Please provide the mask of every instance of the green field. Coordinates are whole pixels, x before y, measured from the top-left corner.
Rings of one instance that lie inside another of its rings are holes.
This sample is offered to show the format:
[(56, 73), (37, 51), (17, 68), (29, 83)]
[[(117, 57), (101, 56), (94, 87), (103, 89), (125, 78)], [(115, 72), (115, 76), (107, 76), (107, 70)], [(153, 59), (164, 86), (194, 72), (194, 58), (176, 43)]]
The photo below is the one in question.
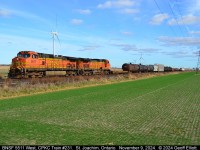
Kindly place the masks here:
[(52, 144), (81, 145), (152, 145), (160, 144), (165, 145), (200, 145), (200, 76), (193, 73), (182, 73), (180, 74), (163, 76), (140, 80), (120, 83), (62, 91), (8, 99), (0, 100), (0, 144), (32, 144)]

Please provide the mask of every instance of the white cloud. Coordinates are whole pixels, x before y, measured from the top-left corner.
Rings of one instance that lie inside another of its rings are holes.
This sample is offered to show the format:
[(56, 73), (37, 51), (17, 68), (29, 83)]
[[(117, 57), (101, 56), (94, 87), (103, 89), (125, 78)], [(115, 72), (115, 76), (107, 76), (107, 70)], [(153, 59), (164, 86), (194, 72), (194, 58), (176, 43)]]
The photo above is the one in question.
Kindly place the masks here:
[(69, 22), (74, 25), (79, 25), (83, 23), (83, 20), (79, 19), (73, 19)]
[(0, 38), (3, 39), (0, 42), (2, 45), (8, 43), (12, 46), (14, 47), (18, 47), (18, 49), (22, 49), (23, 50), (28, 48), (30, 50), (34, 49), (38, 49), (39, 45), (43, 45), (41, 46), (48, 48), (46, 49), (51, 49), (51, 47), (49, 46), (51, 42), (50, 40), (46, 40), (37, 38), (33, 38), (26, 36), (15, 35), (1, 34)]
[(180, 50), (178, 51), (169, 52), (165, 51), (161, 53), (167, 55), (174, 57), (175, 58), (184, 58), (189, 57), (194, 58), (195, 56), (195, 52), (188, 51), (184, 50)]
[(30, 12), (17, 11), (13, 11), (14, 14), (20, 17), (21, 17), (32, 20), (36, 20), (44, 22), (46, 22), (46, 20), (35, 14), (29, 13)]
[(76, 11), (81, 14), (87, 15), (92, 13), (91, 10), (87, 9), (77, 9)]
[(160, 49), (150, 48), (139, 48), (135, 45), (131, 44), (113, 44), (111, 45), (116, 46), (119, 47), (121, 50), (126, 51), (139, 52), (150, 53), (148, 54), (152, 53), (156, 53), (155, 52), (157, 53), (159, 50)]
[[(17, 53), (18, 51), (23, 50), (31, 50), (39, 52), (50, 53), (52, 53), (52, 40), (47, 35), (47, 38), (41, 38), (35, 37), (37, 38), (32, 37), (16, 35), (2, 34), (0, 34), (0, 45), (5, 48), (4, 49), (7, 47), (8, 51), (5, 53), (7, 56), (10, 50), (10, 54), (11, 52), (13, 56), (8, 55), (10, 56), (5, 57), (6, 59), (4, 60), (9, 61), (6, 63), (10, 63), (11, 57), (14, 57)], [(72, 50), (76, 51), (74, 50), (80, 49), (80, 46), (75, 44), (73, 44), (66, 42), (62, 42), (63, 41), (62, 36), (63, 38), (62, 34), (60, 38), (61, 39), (61, 45), (59, 45), (57, 40), (55, 41), (56, 47), (55, 45), (56, 53), (56, 54), (60, 54), (69, 56), (73, 56), (72, 54)], [(2, 63), (3, 61), (3, 59), (0, 60)], [(83, 39), (83, 37), (80, 37), (80, 39)], [(1, 53), (4, 53), (3, 50)], [(67, 54), (66, 52), (67, 50)], [(70, 54), (69, 53), (70, 50)]]
[(159, 37), (158, 40), (168, 46), (200, 46), (200, 38), (188, 37), (173, 37), (161, 36), (163, 37)]
[(125, 32), (121, 32), (121, 34), (129, 36), (130, 35), (132, 35), (132, 33), (127, 31), (123, 31)]
[(138, 47), (137, 49), (136, 45), (130, 44), (113, 44), (113, 46), (116, 46), (121, 48), (121, 50), (126, 51), (138, 51)]
[(187, 10), (188, 12), (186, 13), (192, 14), (196, 14), (196, 15), (200, 13), (200, 1), (198, 0), (190, 0), (189, 3), (190, 4), (187, 9), (189, 10)]
[(113, 0), (111, 1), (106, 1), (105, 3), (101, 4), (100, 4), (96, 7), (102, 9), (109, 8), (115, 8), (130, 7), (132, 6), (136, 3), (132, 0), (114, 0), (116, 1)]
[(193, 34), (200, 34), (200, 31), (191, 31), (188, 33)]
[(35, 22), (35, 20), (45, 23), (49, 24), (46, 19), (42, 18), (39, 16), (35, 14), (24, 11), (19, 10), (7, 9), (0, 9), (0, 18), (1, 16), (4, 17), (10, 17), (14, 16), (24, 18), (30, 20), (34, 20)]
[(126, 9), (121, 9), (119, 12), (123, 14), (135, 14), (139, 12), (139, 10), (137, 9), (125, 8)]
[(85, 46), (80, 50), (78, 51), (90, 51), (97, 50), (95, 49), (102, 47), (98, 45), (87, 45), (89, 46)]
[(0, 17), (7, 17), (11, 15), (13, 13), (9, 10), (5, 9), (0, 9)]
[(160, 14), (154, 15), (150, 22), (150, 24), (156, 25), (160, 25), (165, 19), (169, 18), (168, 14), (164, 13), (165, 14)]
[(196, 24), (200, 22), (200, 16), (188, 15), (187, 16), (183, 16), (183, 17), (177, 20), (173, 19), (169, 20), (168, 24), (171, 25), (177, 25), (177, 21), (179, 25), (183, 25), (181, 24), (187, 25)]
[(104, 3), (98, 5), (97, 8), (102, 9), (116, 9), (117, 14), (118, 13), (125, 14), (135, 14), (140, 12), (139, 8), (132, 8), (138, 6), (139, 4), (139, 2), (135, 0), (109, 0)]

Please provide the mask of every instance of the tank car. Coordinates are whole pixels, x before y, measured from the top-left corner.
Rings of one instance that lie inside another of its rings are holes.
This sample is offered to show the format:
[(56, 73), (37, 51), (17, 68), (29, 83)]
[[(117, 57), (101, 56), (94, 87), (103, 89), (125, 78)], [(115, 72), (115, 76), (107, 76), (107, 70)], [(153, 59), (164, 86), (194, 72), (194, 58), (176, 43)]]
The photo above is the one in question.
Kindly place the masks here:
[(154, 71), (154, 67), (155, 66), (151, 65), (146, 66), (148, 67), (148, 72), (153, 72)]
[(148, 72), (148, 66), (140, 64), (139, 65), (139, 71), (142, 72)]
[(172, 71), (172, 67), (166, 66), (164, 66), (164, 72), (171, 72)]
[(131, 64), (126, 63), (122, 65), (122, 67), (123, 71), (134, 72), (132, 73), (137, 72), (139, 72), (140, 68), (141, 67), (137, 64), (133, 64), (129, 63)]

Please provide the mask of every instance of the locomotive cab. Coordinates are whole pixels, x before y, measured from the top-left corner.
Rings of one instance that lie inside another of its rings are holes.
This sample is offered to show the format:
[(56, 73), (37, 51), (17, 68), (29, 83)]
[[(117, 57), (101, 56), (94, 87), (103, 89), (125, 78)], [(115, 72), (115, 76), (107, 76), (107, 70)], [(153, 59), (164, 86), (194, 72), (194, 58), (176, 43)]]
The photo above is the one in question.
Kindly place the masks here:
[(17, 57), (14, 58), (14, 63), (20, 64), (19, 61), (20, 63), (21, 61), (21, 65), (25, 67), (26, 65), (27, 64), (31, 61), (29, 60), (36, 59), (38, 58), (38, 54), (34, 52), (28, 51), (22, 51), (17, 54)]
[(26, 70), (27, 66), (31, 63), (31, 60), (33, 56), (38, 58), (38, 57), (37, 53), (29, 51), (20, 51), (15, 58), (12, 59), (12, 62), (8, 75), (10, 78), (22, 78), (26, 76)]

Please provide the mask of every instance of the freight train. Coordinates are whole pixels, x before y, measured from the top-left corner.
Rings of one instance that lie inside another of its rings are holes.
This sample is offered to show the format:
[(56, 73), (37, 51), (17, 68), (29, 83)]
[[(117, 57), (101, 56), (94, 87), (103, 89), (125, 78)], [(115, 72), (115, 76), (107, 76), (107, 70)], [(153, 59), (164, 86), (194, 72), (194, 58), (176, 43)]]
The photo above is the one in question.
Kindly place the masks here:
[(126, 71), (134, 73), (145, 72), (169, 72), (173, 71), (172, 67), (165, 66), (161, 64), (148, 65), (136, 64), (130, 64), (126, 63), (122, 65), (123, 72), (124, 71)]
[(12, 59), (12, 62), (8, 75), (9, 78), (27, 78), (42, 77), (50, 75), (63, 75), (67, 76), (72, 75), (84, 75), (103, 74), (110, 74), (110, 65), (109, 60), (105, 59), (97, 59), (83, 58), (64, 56), (61, 55), (55, 56), (51, 54), (40, 53), (32, 51), (20, 51), (15, 58)]
[[(9, 78), (33, 78), (37, 77), (54, 76), (86, 75), (105, 74), (112, 74), (114, 70), (111, 70), (111, 66), (109, 60), (105, 59), (99, 59), (83, 58), (66, 56), (58, 55), (55, 56), (51, 54), (40, 53), (32, 51), (20, 51), (17, 55), (17, 56), (12, 59), (12, 62), (8, 75)], [(125, 72), (134, 73), (157, 72), (166, 72), (177, 71), (177, 69), (174, 69), (170, 67), (159, 64), (151, 65), (134, 64), (128, 63), (126, 63), (122, 65), (122, 70)]]

